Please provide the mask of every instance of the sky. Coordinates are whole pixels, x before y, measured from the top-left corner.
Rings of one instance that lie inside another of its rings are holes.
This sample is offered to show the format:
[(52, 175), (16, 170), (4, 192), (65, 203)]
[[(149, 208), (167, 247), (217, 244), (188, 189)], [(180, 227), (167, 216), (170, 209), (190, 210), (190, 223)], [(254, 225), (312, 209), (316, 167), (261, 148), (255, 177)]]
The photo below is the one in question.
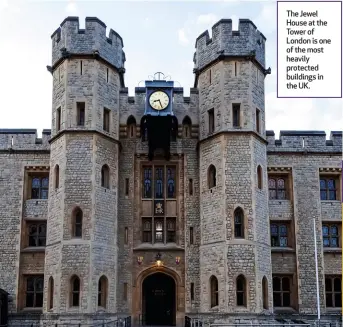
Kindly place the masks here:
[(271, 68), (272, 74), (266, 76), (265, 85), (266, 129), (275, 131), (277, 138), (280, 130), (317, 130), (326, 131), (328, 140), (330, 131), (342, 130), (342, 99), (278, 99), (276, 93), (276, 0), (261, 1), (257, 0), (245, 1), (241, 0), (205, 1), (115, 1), (39, 0), (0, 0), (0, 128), (36, 128), (40, 136), (42, 129), (51, 129), (52, 77), (45, 67), (51, 64), (51, 35), (67, 16), (79, 16), (80, 28), (85, 28), (85, 16), (97, 17), (107, 25), (107, 35), (110, 27), (122, 36), (126, 58), (125, 84), (129, 89), (129, 96), (134, 95), (135, 86), (144, 86), (144, 81), (159, 70), (175, 81), (175, 86), (183, 86), (185, 95), (189, 96), (189, 89), (194, 86), (193, 59), (196, 38), (207, 29), (211, 36), (211, 27), (220, 19), (229, 18), (233, 19), (233, 28), (237, 30), (239, 18), (251, 19), (257, 27), (266, 37), (266, 65)]

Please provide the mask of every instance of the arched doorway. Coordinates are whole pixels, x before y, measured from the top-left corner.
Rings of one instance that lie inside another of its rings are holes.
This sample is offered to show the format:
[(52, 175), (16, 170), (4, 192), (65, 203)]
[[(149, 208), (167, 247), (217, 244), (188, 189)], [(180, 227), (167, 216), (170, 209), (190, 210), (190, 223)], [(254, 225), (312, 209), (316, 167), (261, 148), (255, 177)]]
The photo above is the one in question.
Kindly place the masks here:
[(143, 311), (145, 325), (149, 325), (170, 326), (175, 325), (176, 315), (176, 288), (174, 279), (166, 274), (158, 272), (148, 276), (144, 279), (142, 287), (142, 313)]

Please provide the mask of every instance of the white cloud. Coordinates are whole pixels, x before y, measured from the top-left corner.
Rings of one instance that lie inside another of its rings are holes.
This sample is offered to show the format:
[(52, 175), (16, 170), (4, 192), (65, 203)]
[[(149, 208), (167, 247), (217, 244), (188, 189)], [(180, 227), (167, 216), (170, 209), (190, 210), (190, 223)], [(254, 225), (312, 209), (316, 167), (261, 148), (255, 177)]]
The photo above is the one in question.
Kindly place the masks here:
[(178, 30), (178, 37), (180, 44), (184, 45), (188, 45), (189, 43), (189, 39), (187, 38), (185, 28), (182, 28)]
[(217, 16), (215, 14), (209, 13), (210, 14), (203, 15), (199, 15), (197, 19), (197, 24), (206, 25), (212, 24), (210, 25), (212, 25), (218, 21)]
[(70, 0), (67, 5), (65, 9), (67, 13), (72, 14), (77, 12), (78, 10), (77, 5), (74, 1)]
[(3, 10), (7, 9), (9, 6), (8, 0), (0, 0), (0, 12)]

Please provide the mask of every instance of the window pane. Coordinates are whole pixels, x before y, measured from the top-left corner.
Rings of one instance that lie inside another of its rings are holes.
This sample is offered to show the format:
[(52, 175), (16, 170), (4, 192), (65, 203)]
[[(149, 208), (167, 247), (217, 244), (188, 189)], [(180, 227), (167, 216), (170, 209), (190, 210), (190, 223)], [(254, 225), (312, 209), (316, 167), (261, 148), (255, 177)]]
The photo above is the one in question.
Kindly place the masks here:
[(42, 181), (42, 187), (44, 188), (48, 188), (49, 184), (49, 178), (47, 177), (45, 178), (43, 178)]
[(273, 295), (273, 299), (274, 305), (276, 307), (281, 307), (281, 293), (275, 293), (274, 291)]
[(332, 237), (331, 239), (330, 246), (333, 247), (338, 247), (338, 238), (336, 237)]
[(289, 307), (290, 305), (290, 293), (283, 293), (283, 306), (285, 307)]
[(269, 189), (275, 189), (276, 187), (276, 181), (273, 179), (269, 179), (268, 184)]
[(281, 190), (279, 189), (284, 189), (285, 187), (285, 181), (282, 179), (278, 179), (277, 184), (278, 189)]
[(244, 282), (242, 278), (238, 278), (237, 281), (237, 285), (236, 287), (237, 291), (243, 291), (244, 289)]
[(40, 179), (38, 178), (33, 178), (32, 181), (32, 188), (40, 188), (41, 184)]
[(331, 226), (330, 230), (330, 234), (334, 236), (337, 235), (338, 235), (338, 231), (337, 226), (333, 225), (335, 226)]
[(342, 298), (341, 294), (335, 294), (334, 298), (335, 300), (335, 307), (337, 307), (341, 308), (342, 306)]
[(286, 195), (285, 190), (282, 190), (278, 189), (277, 194), (277, 198), (281, 200), (284, 200), (286, 198), (285, 193)]
[(151, 178), (152, 172), (151, 168), (144, 168), (144, 178), (143, 193), (143, 197), (146, 198), (151, 198), (152, 196), (152, 182)]
[(269, 198), (273, 200), (274, 199), (276, 199), (276, 190), (269, 190)]
[(289, 291), (290, 289), (290, 282), (289, 278), (286, 277), (282, 279), (282, 290), (285, 291)]
[(244, 293), (242, 292), (237, 292), (237, 305), (240, 306), (244, 305)]
[(27, 293), (26, 296), (26, 307), (33, 307), (34, 305), (34, 294), (32, 293)]
[(174, 198), (175, 196), (175, 168), (168, 168), (167, 171), (167, 184), (168, 182), (167, 189), (167, 197), (170, 198)]
[(326, 307), (333, 307), (332, 295), (331, 293), (327, 293), (326, 296)]
[(160, 167), (155, 169), (155, 198), (163, 198), (163, 168)]
[(286, 236), (287, 234), (287, 227), (285, 225), (281, 225), (279, 228), (280, 234), (282, 236)]
[(324, 190), (320, 192), (321, 196), (321, 200), (327, 200), (327, 194), (326, 189), (324, 192)]
[(277, 225), (271, 225), (270, 227), (271, 231), (271, 235), (278, 235), (278, 229)]
[(334, 281), (334, 291), (337, 292), (341, 292), (341, 280), (339, 278), (335, 278)]
[(73, 293), (72, 305), (75, 306), (79, 306), (79, 293), (77, 292), (78, 293)]
[(322, 232), (323, 236), (328, 236), (329, 234), (329, 230), (328, 226), (322, 226)]
[(43, 307), (43, 292), (38, 292), (40, 293), (36, 293), (36, 300), (35, 307)]
[(323, 240), (323, 246), (325, 247), (329, 247), (330, 245), (330, 239), (328, 237), (324, 237)]
[(36, 292), (39, 291), (37, 292), (41, 292), (43, 291), (44, 279), (40, 278), (38, 279), (36, 279), (35, 288)]
[(320, 189), (322, 190), (326, 190), (326, 181), (324, 180), (320, 180)]
[(329, 200), (336, 200), (336, 191), (329, 191)]
[(32, 291), (33, 293), (34, 289), (34, 279), (32, 278), (28, 278), (27, 281), (27, 290), (28, 292)]
[(287, 247), (287, 237), (280, 237), (280, 247)]
[(46, 189), (42, 189), (41, 192), (41, 199), (48, 199), (48, 190)]
[(278, 236), (272, 236), (271, 239), (271, 245), (272, 247), (276, 247), (279, 246), (279, 240)]
[(331, 190), (335, 190), (335, 181), (331, 179), (327, 181), (328, 189)]
[(280, 291), (281, 289), (281, 281), (279, 277), (274, 277), (273, 280), (273, 290), (276, 291)]

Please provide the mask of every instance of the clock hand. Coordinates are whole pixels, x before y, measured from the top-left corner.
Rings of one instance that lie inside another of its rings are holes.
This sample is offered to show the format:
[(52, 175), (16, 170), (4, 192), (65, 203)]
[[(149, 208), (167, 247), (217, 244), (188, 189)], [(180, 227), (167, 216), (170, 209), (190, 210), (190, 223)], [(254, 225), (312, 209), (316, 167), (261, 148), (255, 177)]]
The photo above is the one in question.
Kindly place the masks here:
[(160, 104), (160, 105), (162, 109), (162, 105), (160, 100), (158, 100)]

